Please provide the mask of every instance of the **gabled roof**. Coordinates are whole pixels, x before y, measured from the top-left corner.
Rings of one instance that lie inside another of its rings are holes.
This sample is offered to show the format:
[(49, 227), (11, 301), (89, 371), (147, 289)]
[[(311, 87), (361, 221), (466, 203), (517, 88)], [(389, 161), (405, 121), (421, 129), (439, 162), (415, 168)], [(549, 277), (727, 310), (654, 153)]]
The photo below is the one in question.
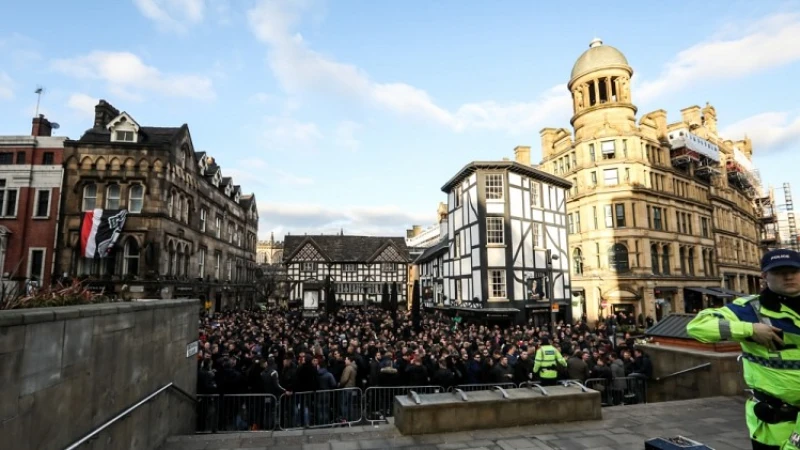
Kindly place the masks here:
[(313, 243), (326, 258), (332, 262), (369, 262), (371, 258), (375, 257), (391, 244), (406, 261), (411, 260), (403, 237), (352, 236), (348, 235), (310, 235), (306, 236), (294, 235), (287, 235), (284, 239), (284, 262), (291, 261), (294, 256), (307, 243)]
[(505, 170), (529, 177), (561, 188), (568, 189), (572, 187), (572, 183), (564, 179), (523, 164), (515, 161), (474, 161), (469, 163), (465, 166), (440, 189), (447, 194), (462, 180), (478, 170)]
[(248, 194), (244, 195), (240, 195), (239, 203), (242, 207), (247, 208), (251, 207), (253, 202), (255, 198), (254, 194)]
[(223, 186), (224, 186), (228, 185), (232, 183), (232, 177), (222, 177), (220, 185)]
[(195, 151), (194, 154), (195, 160), (198, 162), (202, 161), (206, 156), (206, 152), (204, 151)]

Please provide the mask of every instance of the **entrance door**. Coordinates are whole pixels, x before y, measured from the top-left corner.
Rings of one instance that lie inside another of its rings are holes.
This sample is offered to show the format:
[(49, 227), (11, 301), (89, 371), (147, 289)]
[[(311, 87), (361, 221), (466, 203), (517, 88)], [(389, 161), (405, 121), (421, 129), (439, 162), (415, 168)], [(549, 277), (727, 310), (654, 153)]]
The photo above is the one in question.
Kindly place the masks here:
[(304, 309), (317, 309), (319, 301), (319, 291), (315, 290), (310, 290), (308, 291), (304, 291), (303, 295), (304, 305)]

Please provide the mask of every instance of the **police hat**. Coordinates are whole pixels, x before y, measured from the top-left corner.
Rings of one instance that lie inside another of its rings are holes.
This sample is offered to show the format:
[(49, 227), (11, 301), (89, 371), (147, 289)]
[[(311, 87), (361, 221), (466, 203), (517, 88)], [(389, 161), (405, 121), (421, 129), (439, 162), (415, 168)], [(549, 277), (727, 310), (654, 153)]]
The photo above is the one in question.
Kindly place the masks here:
[(767, 252), (762, 258), (761, 263), (761, 272), (767, 272), (782, 267), (792, 267), (800, 269), (800, 253), (789, 249), (778, 249)]

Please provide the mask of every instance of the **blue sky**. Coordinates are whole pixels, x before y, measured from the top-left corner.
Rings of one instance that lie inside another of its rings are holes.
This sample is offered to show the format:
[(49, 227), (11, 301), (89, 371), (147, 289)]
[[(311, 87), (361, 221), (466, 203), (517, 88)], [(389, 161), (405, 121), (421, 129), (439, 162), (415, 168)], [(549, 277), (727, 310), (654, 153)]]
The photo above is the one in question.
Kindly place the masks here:
[(754, 141), (755, 160), (765, 184), (794, 183), (794, 193), (800, 193), (796, 164), (786, 164), (798, 155), (800, 132), (800, 6), (799, 2), (757, 1), (672, 2), (671, 10), (656, 2), (616, 3), (572, 2), (567, 9), (554, 2), (416, 2), (213, 0), (125, 0), (110, 2), (79, 0), (9, 3), (0, 16), (0, 135), (29, 133), (37, 84), (47, 87), (40, 111), (61, 124), (60, 134), (75, 138), (92, 125), (93, 104), (102, 97), (147, 126), (176, 126), (188, 122), (196, 148), (210, 152), (244, 190), (256, 194), (261, 213), (260, 236), (337, 231), (401, 235), (409, 225), (433, 223), (441, 185), (468, 161), (513, 157), (514, 145), (532, 145), (534, 161), (539, 157), (541, 127), (569, 127), (570, 102), (566, 86), (573, 63), (595, 36), (624, 52), (635, 71), (632, 96), (641, 113), (665, 108), (671, 121), (678, 121), (681, 108), (710, 101), (717, 109), (721, 133), (733, 139), (748, 134)]

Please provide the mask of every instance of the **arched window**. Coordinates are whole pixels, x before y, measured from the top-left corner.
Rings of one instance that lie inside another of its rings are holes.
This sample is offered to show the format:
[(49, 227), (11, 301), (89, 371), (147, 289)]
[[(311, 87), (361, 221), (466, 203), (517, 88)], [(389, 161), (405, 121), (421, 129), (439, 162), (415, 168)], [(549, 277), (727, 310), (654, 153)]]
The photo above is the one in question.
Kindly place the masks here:
[(658, 252), (658, 244), (652, 244), (650, 248), (651, 256), (651, 262), (652, 270), (653, 274), (659, 274), (660, 272), (659, 268), (660, 264)]
[(87, 211), (92, 210), (96, 208), (97, 192), (97, 185), (93, 183), (85, 185), (83, 189), (82, 207), (83, 211)]
[(609, 251), (609, 267), (612, 271), (619, 272), (627, 272), (629, 269), (628, 249), (624, 244), (618, 243), (612, 246)]
[(174, 243), (170, 241), (168, 248), (168, 266), (167, 271), (168, 275), (172, 275), (172, 276), (176, 275), (176, 251)]
[(582, 252), (580, 248), (575, 248), (573, 251), (573, 270), (575, 275), (583, 275), (583, 263)]
[(183, 196), (179, 196), (174, 203), (175, 209), (175, 213), (174, 211), (173, 217), (180, 221), (182, 218), (184, 201), (184, 197)]
[(662, 251), (662, 273), (666, 275), (670, 275), (671, 271), (670, 264), (670, 256), (669, 245), (664, 245)]
[(139, 276), (139, 266), (140, 250), (138, 242), (135, 238), (129, 237), (125, 242), (123, 256), (123, 275), (130, 276)]
[(189, 267), (190, 251), (189, 246), (187, 243), (184, 247), (183, 255), (184, 253), (183, 261), (183, 265), (182, 274), (185, 276), (189, 276)]
[(695, 252), (694, 248), (689, 248), (688, 253), (688, 265), (689, 275), (694, 275), (695, 273)]
[(121, 192), (119, 184), (112, 184), (107, 187), (106, 198), (106, 209), (115, 210), (120, 208), (120, 202)]
[(141, 213), (143, 208), (144, 190), (144, 186), (140, 184), (134, 184), (130, 186), (128, 196), (128, 208), (129, 212), (134, 213)]
[(167, 203), (167, 210), (169, 217), (173, 217), (174, 201), (174, 196), (172, 193), (168, 194)]

